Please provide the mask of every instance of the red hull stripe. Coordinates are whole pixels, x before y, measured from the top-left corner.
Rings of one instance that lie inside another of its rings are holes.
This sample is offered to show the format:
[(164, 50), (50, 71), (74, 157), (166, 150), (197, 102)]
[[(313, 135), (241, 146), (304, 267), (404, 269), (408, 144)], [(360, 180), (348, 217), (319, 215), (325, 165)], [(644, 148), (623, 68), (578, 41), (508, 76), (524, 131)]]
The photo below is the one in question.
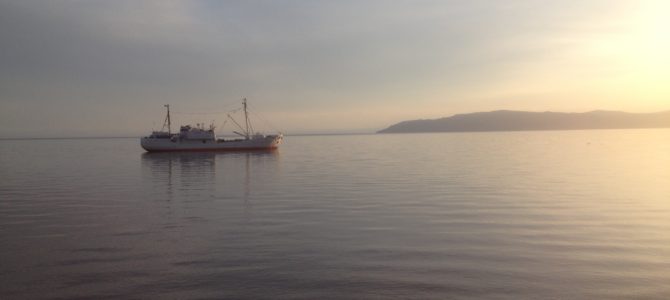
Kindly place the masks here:
[(144, 149), (148, 152), (225, 152), (248, 151), (273, 151), (278, 149), (278, 147), (247, 147), (245, 148), (223, 148), (201, 149), (168, 149), (154, 150), (150, 150)]

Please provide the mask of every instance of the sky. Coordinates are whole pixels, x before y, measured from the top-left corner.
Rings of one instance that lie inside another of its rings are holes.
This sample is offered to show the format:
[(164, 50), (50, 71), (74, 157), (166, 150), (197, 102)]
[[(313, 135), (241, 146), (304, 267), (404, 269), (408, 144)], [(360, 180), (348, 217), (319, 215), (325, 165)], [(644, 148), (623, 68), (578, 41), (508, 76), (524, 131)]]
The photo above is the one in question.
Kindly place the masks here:
[[(601, 109), (635, 112), (652, 112), (670, 110), (670, 1), (567, 0), (563, 1), (450, 1), (279, 1), (126, 1), (0, 0), (0, 137), (142, 136), (162, 126), (165, 110), (162, 104), (171, 104), (174, 124), (223, 122), (227, 112), (247, 97), (255, 116), (262, 118), (257, 129), (295, 133), (373, 132), (403, 120), (438, 118), (460, 113), (506, 109), (516, 110), (582, 112)], [(234, 130), (228, 124), (222, 131)]]

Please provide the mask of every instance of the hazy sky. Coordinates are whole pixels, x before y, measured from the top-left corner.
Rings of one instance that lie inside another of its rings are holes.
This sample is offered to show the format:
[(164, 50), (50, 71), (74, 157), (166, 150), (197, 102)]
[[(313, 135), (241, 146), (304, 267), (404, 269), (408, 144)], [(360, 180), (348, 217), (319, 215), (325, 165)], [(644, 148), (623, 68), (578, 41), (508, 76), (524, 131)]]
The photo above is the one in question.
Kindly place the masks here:
[[(141, 135), (162, 124), (165, 103), (170, 103), (176, 112), (224, 111), (244, 97), (275, 126), (287, 133), (376, 130), (405, 119), (434, 118), (460, 113), (504, 109), (543, 111), (586, 111), (600, 109), (646, 112), (670, 110), (670, 1), (339, 1), (60, 1), (0, 0), (0, 137)], [(174, 115), (176, 123), (223, 121), (224, 115)]]

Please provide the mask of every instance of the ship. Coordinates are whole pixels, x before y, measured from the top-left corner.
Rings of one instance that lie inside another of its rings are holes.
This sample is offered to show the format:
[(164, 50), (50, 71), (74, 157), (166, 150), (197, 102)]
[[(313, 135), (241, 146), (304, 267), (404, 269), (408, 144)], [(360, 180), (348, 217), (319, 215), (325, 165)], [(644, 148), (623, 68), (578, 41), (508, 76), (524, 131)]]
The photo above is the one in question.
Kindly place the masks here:
[[(279, 133), (274, 135), (265, 135), (259, 132), (254, 132), (253, 127), (250, 121), (246, 97), (242, 102), (242, 107), (244, 114), (244, 126), (240, 125), (229, 113), (228, 118), (241, 130), (232, 132), (239, 136), (238, 138), (220, 138), (216, 136), (214, 123), (207, 127), (203, 124), (189, 125), (181, 125), (178, 133), (172, 133), (171, 126), (170, 106), (166, 104), (167, 114), (161, 131), (154, 131), (148, 136), (142, 137), (140, 140), (141, 147), (145, 150), (149, 152), (188, 151), (240, 151), (263, 150), (276, 150), (283, 141), (283, 134)], [(167, 127), (167, 131), (163, 130)]]

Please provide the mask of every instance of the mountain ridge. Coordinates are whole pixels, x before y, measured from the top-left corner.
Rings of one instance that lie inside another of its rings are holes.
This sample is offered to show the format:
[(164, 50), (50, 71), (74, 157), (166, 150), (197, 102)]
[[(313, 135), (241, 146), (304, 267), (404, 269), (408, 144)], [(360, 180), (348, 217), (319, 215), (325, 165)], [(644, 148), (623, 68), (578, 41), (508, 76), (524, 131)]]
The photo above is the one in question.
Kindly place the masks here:
[(489, 131), (515, 131), (538, 130), (574, 130), (599, 129), (670, 128), (670, 110), (652, 113), (631, 113), (619, 111), (596, 110), (582, 113), (566, 112), (553, 112), (549, 111), (539, 112), (508, 110), (495, 110), (495, 111), (460, 114), (436, 119), (419, 119), (399, 122), (377, 132), (378, 133), (408, 133), (431, 132), (466, 132)]

